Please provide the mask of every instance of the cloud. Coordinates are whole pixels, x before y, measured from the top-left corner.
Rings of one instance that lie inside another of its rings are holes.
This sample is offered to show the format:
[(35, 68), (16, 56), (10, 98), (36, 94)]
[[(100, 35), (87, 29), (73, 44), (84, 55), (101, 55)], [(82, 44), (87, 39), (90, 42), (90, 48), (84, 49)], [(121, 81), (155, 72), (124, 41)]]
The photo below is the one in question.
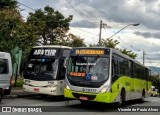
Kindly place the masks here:
[(141, 32), (135, 31), (137, 32), (133, 32), (137, 35), (142, 36), (145, 38), (155, 38), (160, 39), (160, 32), (153, 33), (149, 32)]
[[(135, 27), (133, 28), (137, 30), (136, 31), (130, 32), (125, 31), (121, 32), (118, 34), (121, 38), (123, 41), (119, 40), (121, 41), (120, 47), (126, 48), (125, 47), (130, 50), (137, 51), (137, 48), (138, 49), (142, 50), (139, 52), (138, 58), (139, 60), (139, 56), (142, 60), (142, 52), (143, 50), (147, 52), (148, 56), (151, 56), (152, 61), (159, 60), (160, 62), (160, 56), (158, 52), (160, 48), (160, 32), (159, 34), (160, 26), (160, 0), (40, 0), (42, 1), (36, 0), (17, 0), (22, 3), (35, 9), (43, 8), (47, 5), (48, 5), (61, 12), (64, 16), (68, 17), (68, 15), (73, 15), (73, 19), (70, 24), (72, 28), (72, 30), (75, 30), (75, 28), (80, 28), (90, 32), (93, 33), (99, 34), (99, 24), (100, 20), (103, 20), (107, 25), (113, 27), (104, 31), (109, 30), (109, 31), (106, 36), (106, 37), (104, 35), (103, 28), (102, 31), (102, 38), (105, 38), (107, 38), (114, 34), (114, 30), (118, 30), (131, 23), (140, 23), (140, 26)], [(83, 37), (87, 43), (91, 43), (98, 42), (98, 36), (95, 36), (79, 30), (73, 32), (73, 34), (76, 34)], [(26, 10), (23, 12), (26, 18), (27, 12), (33, 11), (32, 10), (22, 5), (19, 6), (24, 9)], [(125, 30), (127, 30), (133, 27), (128, 27), (130, 28), (125, 28)], [(114, 40), (115, 38), (117, 36), (114, 36)], [(154, 52), (154, 54), (150, 53)], [(125, 43), (122, 42), (124, 41)]]
[[(83, 6), (82, 9), (85, 9), (89, 12), (92, 12), (93, 15), (97, 17), (102, 16), (99, 18), (104, 19), (110, 21), (112, 21), (118, 23), (139, 23), (144, 26), (148, 28), (157, 30), (160, 29), (160, 24), (159, 26), (160, 19), (158, 13), (159, 15), (159, 11), (158, 6), (159, 8), (159, 2), (155, 0), (149, 3), (148, 5), (146, 0), (124, 0), (100, 0), (102, 1), (95, 0), (91, 0), (83, 1), (85, 0), (79, 1), (74, 1), (72, 0), (72, 5), (73, 3), (75, 7), (78, 8), (78, 6)], [(82, 11), (84, 10), (80, 10)]]
[(97, 26), (98, 25), (87, 20), (81, 20), (79, 21), (71, 22), (71, 26), (74, 27), (78, 27), (91, 28), (96, 28)]
[[(150, 29), (159, 30), (160, 28), (160, 1), (158, 0), (109, 0), (100, 0), (102, 1), (94, 0), (62, 0), (64, 1), (58, 0), (41, 0), (41, 2), (38, 1), (40, 0), (17, 0), (35, 9), (42, 8), (43, 8), (47, 5), (51, 6), (55, 9), (61, 11), (63, 15), (69, 16), (67, 15), (72, 15), (76, 18), (74, 18), (74, 22), (77, 21), (77, 28), (78, 26), (82, 27), (79, 22), (86, 27), (84, 23), (89, 23), (84, 21), (87, 20), (91, 22), (99, 22), (101, 19), (107, 22), (124, 23), (122, 24), (135, 23), (139, 23), (144, 26)], [(31, 10), (23, 6), (23, 8), (28, 10), (31, 11)], [(73, 25), (76, 26), (76, 23)]]

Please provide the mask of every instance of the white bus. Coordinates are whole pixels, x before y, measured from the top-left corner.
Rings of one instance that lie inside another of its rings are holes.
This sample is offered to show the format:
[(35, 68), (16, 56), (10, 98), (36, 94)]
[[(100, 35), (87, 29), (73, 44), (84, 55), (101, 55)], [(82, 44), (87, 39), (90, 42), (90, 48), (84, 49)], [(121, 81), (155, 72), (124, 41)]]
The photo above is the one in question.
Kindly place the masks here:
[(28, 92), (32, 92), (41, 94), (42, 96), (51, 95), (58, 96), (63, 95), (63, 90), (65, 74), (66, 68), (65, 69), (65, 64), (66, 60), (70, 53), (71, 47), (64, 46), (46, 45), (44, 46), (36, 46), (32, 48), (30, 54), (28, 58), (28, 62), (27, 62), (24, 74), (24, 83), (23, 85), (24, 91)]
[(12, 66), (11, 57), (9, 53), (5, 52), (0, 52), (0, 103), (3, 97), (3, 95), (9, 95), (11, 91), (11, 86), (12, 72)]

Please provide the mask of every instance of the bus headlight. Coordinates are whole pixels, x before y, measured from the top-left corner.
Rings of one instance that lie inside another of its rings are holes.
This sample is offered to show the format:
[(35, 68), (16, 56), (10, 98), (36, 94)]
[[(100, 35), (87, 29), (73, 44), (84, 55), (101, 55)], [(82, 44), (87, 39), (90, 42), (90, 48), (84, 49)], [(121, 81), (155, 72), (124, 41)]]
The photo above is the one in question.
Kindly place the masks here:
[(70, 88), (67, 84), (66, 87), (66, 89), (70, 90)]
[(64, 87), (69, 90), (70, 90), (70, 87), (66, 84), (65, 83)]
[(100, 93), (104, 93), (109, 91), (109, 86), (105, 86), (101, 89)]
[(66, 84), (65, 83), (65, 88), (69, 90), (70, 90), (70, 87)]

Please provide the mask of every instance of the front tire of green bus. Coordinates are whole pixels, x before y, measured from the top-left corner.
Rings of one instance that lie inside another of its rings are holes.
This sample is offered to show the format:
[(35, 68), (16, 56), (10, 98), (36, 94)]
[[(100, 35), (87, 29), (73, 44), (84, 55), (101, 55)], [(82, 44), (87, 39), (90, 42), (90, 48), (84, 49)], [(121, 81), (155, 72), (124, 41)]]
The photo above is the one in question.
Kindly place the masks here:
[(125, 90), (123, 88), (120, 95), (120, 98), (118, 99), (120, 99), (118, 103), (118, 107), (120, 107), (124, 106), (125, 100)]
[(122, 97), (120, 95), (120, 101), (118, 103), (118, 107), (122, 107)]

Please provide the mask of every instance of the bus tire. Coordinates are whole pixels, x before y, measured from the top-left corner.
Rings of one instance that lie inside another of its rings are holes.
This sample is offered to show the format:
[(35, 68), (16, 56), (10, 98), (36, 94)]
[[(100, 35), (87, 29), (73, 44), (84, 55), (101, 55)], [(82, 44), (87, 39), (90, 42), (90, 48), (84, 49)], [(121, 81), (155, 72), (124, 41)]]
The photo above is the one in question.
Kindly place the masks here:
[(145, 90), (143, 88), (142, 96), (140, 100), (141, 103), (143, 103), (145, 98)]
[(4, 95), (9, 95), (11, 92), (11, 86), (9, 86), (9, 89), (5, 90), (4, 91)]
[(0, 89), (0, 103), (2, 101), (3, 95), (3, 89)]
[(121, 90), (120, 97), (120, 101), (118, 103), (118, 107), (120, 107), (124, 106), (125, 102), (125, 97), (126, 97), (125, 93), (125, 89), (124, 88)]

